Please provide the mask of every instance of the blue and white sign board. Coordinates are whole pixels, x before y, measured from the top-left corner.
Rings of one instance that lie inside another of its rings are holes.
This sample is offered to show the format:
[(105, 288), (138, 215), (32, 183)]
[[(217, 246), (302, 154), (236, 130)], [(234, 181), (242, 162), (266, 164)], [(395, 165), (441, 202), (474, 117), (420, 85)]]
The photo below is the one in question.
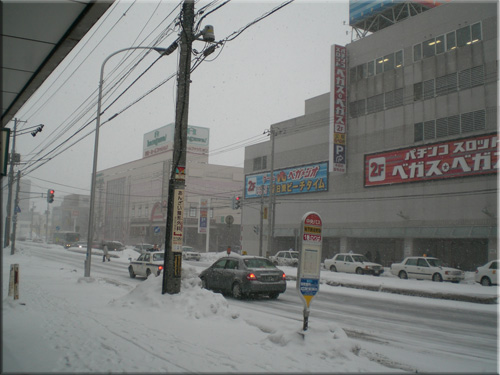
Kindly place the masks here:
[(322, 247), (322, 220), (318, 213), (312, 212), (308, 212), (303, 216), (300, 231), (299, 264), (297, 274), (297, 281), (296, 288), (304, 303), (304, 331), (307, 330), (310, 303), (319, 290), (320, 270)]
[(154, 228), (154, 232), (155, 234), (159, 234), (161, 231), (160, 227), (159, 226), (155, 226)]

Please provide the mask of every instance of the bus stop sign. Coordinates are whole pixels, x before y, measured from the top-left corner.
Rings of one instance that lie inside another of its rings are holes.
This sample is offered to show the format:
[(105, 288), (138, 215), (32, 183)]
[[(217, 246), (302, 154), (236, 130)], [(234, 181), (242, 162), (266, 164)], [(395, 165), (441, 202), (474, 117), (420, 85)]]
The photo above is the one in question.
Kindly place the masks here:
[(304, 303), (304, 331), (307, 329), (310, 303), (319, 290), (320, 269), (322, 249), (322, 220), (318, 213), (312, 212), (308, 212), (303, 216), (300, 229), (299, 264), (297, 274), (297, 281), (296, 288)]

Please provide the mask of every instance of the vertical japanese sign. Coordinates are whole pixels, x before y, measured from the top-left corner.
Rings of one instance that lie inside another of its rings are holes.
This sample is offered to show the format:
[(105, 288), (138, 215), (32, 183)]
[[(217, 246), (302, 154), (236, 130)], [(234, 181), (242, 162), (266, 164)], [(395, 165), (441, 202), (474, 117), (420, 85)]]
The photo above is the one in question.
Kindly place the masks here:
[(175, 189), (174, 194), (174, 218), (172, 232), (172, 252), (182, 252), (183, 236), (183, 230), (184, 208), (184, 189)]
[(198, 229), (198, 233), (207, 233), (207, 229), (208, 211), (208, 200), (205, 198), (200, 198), (200, 203)]
[(320, 270), (322, 247), (322, 220), (318, 213), (312, 212), (308, 212), (303, 216), (301, 224), (301, 244), (299, 248), (299, 264), (297, 272), (297, 281), (296, 288), (304, 303), (304, 322), (303, 331), (307, 330), (310, 303), (319, 290)]
[(331, 87), (331, 93), (330, 116), (332, 120), (330, 127), (330, 147), (329, 170), (331, 172), (346, 173), (346, 146), (347, 116), (347, 55), (346, 48), (338, 45), (334, 45), (334, 64), (332, 76), (333, 80)]

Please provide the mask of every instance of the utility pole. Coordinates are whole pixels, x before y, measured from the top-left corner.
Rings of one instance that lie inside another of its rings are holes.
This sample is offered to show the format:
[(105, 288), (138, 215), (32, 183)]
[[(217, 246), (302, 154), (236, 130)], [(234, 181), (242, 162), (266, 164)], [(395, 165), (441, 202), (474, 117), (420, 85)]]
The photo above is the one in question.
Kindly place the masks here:
[(187, 137), (191, 62), (192, 44), (195, 39), (193, 34), (194, 12), (194, 0), (184, 0), (182, 11), (179, 66), (177, 88), (176, 114), (174, 138), (174, 146), (171, 173), (169, 181), (165, 241), (165, 252), (162, 293), (176, 294), (180, 292), (182, 259), (183, 225), (184, 213)]
[(10, 159), (10, 165), (8, 179), (8, 187), (7, 208), (5, 224), (4, 247), (9, 246), (10, 241), (11, 229), (12, 207), (12, 192), (14, 180), (14, 172), (15, 150), (15, 145), (17, 126), (18, 120), (17, 118), (14, 119), (13, 138)]
[(17, 183), (15, 199), (15, 205), (13, 221), (13, 226), (11, 248), (11, 255), (15, 255), (15, 242), (16, 238), (17, 222), (17, 217), (19, 204), (19, 200), (20, 184), (21, 171), (18, 170), (17, 175)]

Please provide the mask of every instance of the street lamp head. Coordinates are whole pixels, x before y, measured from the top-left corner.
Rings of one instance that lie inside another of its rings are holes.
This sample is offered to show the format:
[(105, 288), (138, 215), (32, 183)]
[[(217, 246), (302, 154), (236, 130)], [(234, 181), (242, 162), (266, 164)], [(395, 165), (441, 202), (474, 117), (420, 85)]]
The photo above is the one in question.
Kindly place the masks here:
[(152, 48), (161, 55), (163, 56), (165, 55), (169, 55), (174, 52), (177, 49), (178, 45), (178, 44), (175, 40), (168, 48), (164, 48), (158, 47)]

